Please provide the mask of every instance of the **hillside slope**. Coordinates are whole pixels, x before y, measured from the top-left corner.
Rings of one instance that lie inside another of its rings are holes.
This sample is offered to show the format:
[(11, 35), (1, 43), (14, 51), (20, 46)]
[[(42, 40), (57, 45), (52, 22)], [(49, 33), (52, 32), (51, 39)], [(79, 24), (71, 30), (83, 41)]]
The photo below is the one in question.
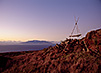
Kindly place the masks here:
[(67, 39), (63, 41), (59, 44), (57, 44), (53, 47), (49, 47), (39, 51), (28, 52), (12, 53), (0, 54), (0, 72), (6, 73), (10, 72), (11, 73), (24, 73), (22, 72), (29, 73), (61, 73), (101, 73), (101, 29), (98, 30), (89, 32), (90, 33), (87, 33), (86, 37), (83, 38), (78, 40), (76, 39)]

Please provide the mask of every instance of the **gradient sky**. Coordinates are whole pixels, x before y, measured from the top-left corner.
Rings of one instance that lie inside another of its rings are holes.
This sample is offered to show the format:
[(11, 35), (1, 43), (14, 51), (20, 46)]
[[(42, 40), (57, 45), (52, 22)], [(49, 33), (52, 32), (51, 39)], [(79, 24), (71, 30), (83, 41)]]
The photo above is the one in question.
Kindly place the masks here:
[(18, 41), (35, 40), (41, 40), (54, 41), (58, 41), (62, 40), (66, 38), (69, 36), (74, 26), (75, 21), (74, 16), (79, 17), (78, 25), (83, 37), (88, 31), (95, 29), (101, 28), (101, 0), (0, 0), (0, 41), (9, 41), (7, 40)]

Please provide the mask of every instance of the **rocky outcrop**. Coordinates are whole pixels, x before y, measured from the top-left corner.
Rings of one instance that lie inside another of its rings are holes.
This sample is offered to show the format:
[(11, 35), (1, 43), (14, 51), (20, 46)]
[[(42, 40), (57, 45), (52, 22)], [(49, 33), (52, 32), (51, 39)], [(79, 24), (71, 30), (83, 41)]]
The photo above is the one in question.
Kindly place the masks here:
[(12, 56), (11, 53), (9, 57), (9, 55), (3, 55), (4, 57), (8, 57), (12, 59), (12, 65), (8, 68), (6, 68), (3, 72), (1, 69), (1, 72), (8, 73), (8, 72), (13, 73), (24, 73), (22, 72), (29, 73), (101, 73), (101, 41), (100, 43), (101, 37), (101, 29), (98, 30), (89, 32), (83, 39), (67, 39), (64, 41), (63, 41), (59, 44), (57, 44), (53, 47), (51, 46), (47, 48), (42, 49), (44, 50), (29, 52), (30, 53), (25, 53), (17, 55), (14, 55), (14, 52)]
[(97, 53), (101, 53), (101, 29), (98, 30), (89, 32), (90, 33), (87, 33), (86, 37), (84, 39), (86, 43), (88, 48), (93, 51)]

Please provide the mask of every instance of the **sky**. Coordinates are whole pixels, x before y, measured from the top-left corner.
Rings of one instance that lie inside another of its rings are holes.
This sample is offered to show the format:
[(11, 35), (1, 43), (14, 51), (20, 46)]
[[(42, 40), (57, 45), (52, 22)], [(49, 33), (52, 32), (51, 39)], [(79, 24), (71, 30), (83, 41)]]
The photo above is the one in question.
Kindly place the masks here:
[(77, 19), (79, 16), (78, 26), (80, 31), (83, 37), (89, 31), (97, 29), (101, 29), (101, 0), (0, 0), (0, 41), (10, 41), (8, 40), (15, 41), (19, 41), (36, 40), (41, 40), (54, 41), (58, 41), (63, 40), (66, 38), (68, 38), (72, 31), (75, 23), (74, 15)]

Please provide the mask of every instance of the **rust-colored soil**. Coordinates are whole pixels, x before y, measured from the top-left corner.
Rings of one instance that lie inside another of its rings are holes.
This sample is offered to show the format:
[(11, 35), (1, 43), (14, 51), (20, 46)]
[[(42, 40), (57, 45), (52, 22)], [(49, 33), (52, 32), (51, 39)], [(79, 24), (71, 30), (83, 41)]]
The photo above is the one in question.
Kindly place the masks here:
[(21, 52), (5, 53), (1, 53), (0, 56), (0, 72), (7, 73), (101, 73), (101, 29), (98, 30), (89, 32), (90, 33), (87, 33), (86, 37), (83, 38), (78, 40), (76, 39), (66, 39), (66, 40), (61, 42), (60, 44), (56, 44), (56, 46), (52, 47), (51, 46), (42, 50), (38, 51)]

